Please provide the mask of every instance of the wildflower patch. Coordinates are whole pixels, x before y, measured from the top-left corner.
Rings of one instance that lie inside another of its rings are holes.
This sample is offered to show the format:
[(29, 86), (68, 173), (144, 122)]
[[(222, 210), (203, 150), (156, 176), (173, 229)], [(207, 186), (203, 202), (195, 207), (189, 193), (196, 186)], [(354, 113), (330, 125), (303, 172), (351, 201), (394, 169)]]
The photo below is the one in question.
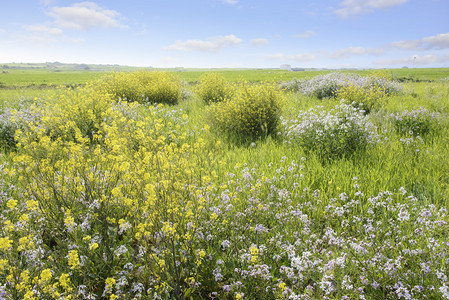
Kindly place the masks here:
[(103, 79), (99, 81), (98, 86), (99, 89), (111, 95), (115, 100), (130, 101), (136, 101), (140, 103), (148, 103), (152, 104), (156, 103), (160, 103), (173, 105), (178, 103), (182, 99), (183, 89), (180, 79), (173, 73), (158, 71), (147, 71), (143, 70), (139, 71), (126, 73), (118, 72), (107, 75)]
[(364, 111), (342, 102), (329, 111), (325, 111), (320, 107), (316, 107), (306, 111), (301, 112), (296, 119), (283, 119), (282, 124), (284, 128), (283, 135), (286, 142), (290, 144), (298, 145), (304, 148), (308, 151), (314, 151), (321, 157), (325, 159), (331, 159), (351, 156), (357, 151), (364, 151), (369, 145), (379, 141), (375, 128), (364, 114)]
[[(2, 110), (10, 123), (18, 127), (8, 134), (14, 141), (15, 147), (0, 153), (0, 298), (17, 299), (356, 299), (422, 298), (439, 299), (449, 296), (449, 238), (447, 141), (446, 104), (441, 83), (433, 88), (441, 101), (428, 103), (419, 95), (413, 98), (430, 108), (395, 112), (388, 104), (377, 114), (365, 114), (362, 108), (346, 101), (327, 109), (317, 106), (294, 115), (295, 105), (315, 105), (319, 100), (292, 94), (284, 98), (283, 91), (273, 84), (239, 84), (230, 98), (206, 106), (201, 98), (192, 98), (193, 107), (120, 100), (113, 94), (101, 89), (98, 82), (69, 89), (52, 89), (41, 102)], [(396, 107), (416, 105), (394, 97)], [(408, 119), (400, 130), (393, 124)], [(253, 140), (251, 144), (235, 145), (237, 141)], [(378, 123), (380, 131), (370, 121), (380, 116)], [(262, 139), (279, 131), (279, 138)], [(281, 111), (284, 103), (293, 111)], [(439, 117), (428, 111), (441, 111)]]
[(212, 128), (239, 142), (251, 141), (259, 138), (263, 138), (276, 133), (280, 119), (283, 97), (282, 93), (276, 86), (271, 84), (251, 85), (242, 84), (235, 92), (234, 97), (221, 102), (210, 105), (207, 110), (207, 116)]
[(394, 126), (398, 133), (402, 135), (419, 136), (423, 137), (427, 135), (435, 132), (438, 128), (438, 124), (439, 114), (430, 112), (426, 109), (422, 108), (421, 109), (399, 112), (390, 116), (393, 122)]
[(200, 98), (207, 104), (224, 101), (231, 98), (234, 94), (235, 88), (230, 82), (227, 82), (223, 76), (216, 73), (209, 73), (202, 76), (197, 89), (197, 93)]

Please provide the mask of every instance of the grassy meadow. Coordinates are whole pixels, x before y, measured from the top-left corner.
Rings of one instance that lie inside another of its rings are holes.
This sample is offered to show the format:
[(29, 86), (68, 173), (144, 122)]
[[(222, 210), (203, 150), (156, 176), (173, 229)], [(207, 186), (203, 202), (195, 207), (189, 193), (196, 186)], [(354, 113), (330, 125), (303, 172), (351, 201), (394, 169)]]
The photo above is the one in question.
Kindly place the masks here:
[(346, 71), (342, 72), (320, 71), (289, 72), (282, 70), (193, 70), (124, 72), (27, 70), (12, 69), (0, 75), (0, 289), (0, 299), (449, 299), (449, 69), (413, 69)]

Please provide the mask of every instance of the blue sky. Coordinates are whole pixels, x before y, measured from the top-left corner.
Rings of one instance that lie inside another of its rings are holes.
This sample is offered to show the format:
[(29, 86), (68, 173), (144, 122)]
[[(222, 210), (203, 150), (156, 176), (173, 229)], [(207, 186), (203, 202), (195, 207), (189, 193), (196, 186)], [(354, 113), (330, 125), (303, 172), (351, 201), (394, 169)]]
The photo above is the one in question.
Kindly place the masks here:
[(20, 0), (16, 1), (2, 1), (0, 13), (0, 63), (17, 62), (49, 62), (115, 64), (148, 67), (227, 67), (274, 68), (286, 63), (294, 67), (319, 68), (335, 68), (356, 67), (360, 68), (449, 67), (449, 0), (281, 0), (275, 1), (253, 0), (137, 0), (85, 1), (55, 0)]

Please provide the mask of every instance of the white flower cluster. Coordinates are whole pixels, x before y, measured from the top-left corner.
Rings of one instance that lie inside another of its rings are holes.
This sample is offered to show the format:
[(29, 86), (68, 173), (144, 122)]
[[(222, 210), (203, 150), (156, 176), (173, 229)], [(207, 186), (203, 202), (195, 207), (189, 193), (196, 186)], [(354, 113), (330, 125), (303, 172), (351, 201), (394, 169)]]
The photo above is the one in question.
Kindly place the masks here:
[(368, 87), (375, 86), (382, 87), (386, 94), (391, 94), (401, 92), (402, 88), (399, 83), (387, 80), (385, 78), (373, 76), (364, 77), (356, 74), (335, 72), (334, 72), (323, 75), (319, 75), (309, 79), (298, 80), (294, 79), (290, 81), (282, 83), (281, 87), (287, 90), (298, 92), (305, 95), (316, 97), (320, 99), (334, 97), (337, 90), (345, 86), (350, 85), (361, 87)]
[(421, 107), (420, 109), (410, 111), (406, 110), (399, 112), (395, 114), (391, 114), (390, 116), (396, 129), (400, 134), (414, 136), (424, 136), (431, 132), (435, 127), (437, 120), (440, 116), (439, 113), (430, 112), (426, 109)]
[(286, 142), (299, 145), (308, 150), (312, 150), (317, 151), (320, 156), (337, 157), (348, 156), (352, 154), (356, 151), (365, 149), (370, 144), (380, 141), (375, 128), (365, 115), (362, 110), (349, 105), (343, 101), (333, 109), (329, 111), (323, 110), (322, 107), (318, 106), (307, 111), (300, 112), (297, 118), (292, 120), (282, 120)]

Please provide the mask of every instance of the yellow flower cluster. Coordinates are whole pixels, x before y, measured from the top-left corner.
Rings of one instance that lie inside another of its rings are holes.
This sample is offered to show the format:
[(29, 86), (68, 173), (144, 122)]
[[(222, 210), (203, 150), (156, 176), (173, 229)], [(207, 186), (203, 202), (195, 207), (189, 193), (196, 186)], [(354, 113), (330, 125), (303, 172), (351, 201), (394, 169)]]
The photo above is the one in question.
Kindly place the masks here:
[[(162, 105), (142, 105), (138, 103), (116, 102), (109, 93), (89, 84), (76, 90), (56, 90), (42, 106), (35, 108), (41, 116), (40, 120), (26, 123), (26, 127), (16, 134), (19, 150), (12, 157), (12, 167), (4, 170), (10, 176), (15, 176), (22, 184), (21, 198), (11, 198), (4, 204), (7, 214), (2, 223), (3, 230), (0, 239), (0, 273), (22, 298), (39, 297), (33, 291), (33, 285), (39, 285), (40, 296), (49, 299), (76, 296), (81, 286), (84, 295), (102, 295), (101, 287), (109, 289), (108, 298), (120, 297), (113, 288), (121, 282), (114, 275), (128, 270), (125, 266), (137, 263), (144, 266), (135, 279), (147, 282), (148, 276), (159, 276), (161, 290), (169, 289), (172, 278), (166, 271), (173, 269), (173, 254), (179, 262), (187, 264), (188, 260), (177, 251), (195, 251), (188, 245), (195, 237), (187, 228), (197, 228), (198, 218), (206, 209), (200, 195), (203, 191), (197, 187), (217, 177), (209, 170), (216, 160), (208, 154), (205, 141), (200, 135), (209, 128), (190, 130), (185, 128), (189, 118), (181, 111), (170, 110)], [(26, 265), (17, 264), (23, 255), (38, 260), (40, 264)], [(205, 255), (203, 250), (197, 257), (201, 261)], [(176, 250), (172, 250), (171, 243), (176, 244)], [(16, 281), (23, 272), (23, 280)], [(16, 264), (21, 267), (6, 269)], [(140, 255), (139, 251), (153, 256)], [(23, 268), (29, 268), (25, 274)]]
[(385, 70), (374, 70), (376, 71), (371, 71), (368, 76), (374, 80), (378, 80), (377, 79), (388, 81), (392, 81), (393, 79), (392, 73)]
[(213, 127), (241, 141), (247, 141), (257, 138), (264, 137), (277, 132), (277, 128), (279, 121), (283, 99), (283, 94), (279, 88), (273, 84), (267, 83), (256, 85), (249, 85), (243, 82), (236, 90), (233, 98), (217, 103), (211, 105), (208, 109), (209, 119)]
[(143, 70), (139, 71), (126, 73), (122, 72), (115, 72), (105, 77), (98, 83), (100, 90), (104, 91), (111, 95), (115, 100), (132, 101), (136, 101), (142, 103), (155, 103), (176, 104), (182, 99), (182, 86), (179, 77), (172, 73), (159, 71), (149, 71)]
[(203, 101), (208, 104), (218, 102), (220, 102), (233, 97), (235, 87), (230, 82), (226, 81), (224, 77), (217, 73), (207, 73), (200, 78), (200, 82), (196, 91), (196, 92)]
[(0, 238), (0, 250), (4, 250), (2, 251), (8, 250), (12, 248), (12, 240), (11, 240), (7, 237), (3, 237), (5, 238)]
[(54, 95), (48, 95), (55, 100), (47, 102), (45, 106), (38, 112), (43, 115), (40, 124), (29, 124), (30, 132), (25, 132), (22, 134), (29, 134), (33, 132), (40, 135), (41, 142), (52, 143), (56, 146), (58, 140), (87, 142), (91, 143), (100, 140), (96, 134), (101, 130), (100, 126), (104, 119), (110, 115), (111, 111), (111, 104), (113, 101), (107, 93), (96, 91), (93, 85), (89, 84), (81, 89), (75, 90), (57, 90)]
[(72, 270), (73, 269), (80, 267), (80, 262), (77, 250), (71, 250), (69, 253), (68, 264)]
[(256, 246), (252, 246), (250, 249), (251, 258), (250, 261), (252, 263), (256, 263), (258, 259), (259, 251), (259, 250)]
[(352, 103), (353, 106), (364, 110), (367, 115), (371, 110), (380, 108), (387, 102), (388, 96), (385, 90), (382, 86), (375, 85), (363, 86), (352, 84), (347, 84), (342, 87), (336, 91), (336, 98), (341, 100), (345, 99), (348, 103)]

